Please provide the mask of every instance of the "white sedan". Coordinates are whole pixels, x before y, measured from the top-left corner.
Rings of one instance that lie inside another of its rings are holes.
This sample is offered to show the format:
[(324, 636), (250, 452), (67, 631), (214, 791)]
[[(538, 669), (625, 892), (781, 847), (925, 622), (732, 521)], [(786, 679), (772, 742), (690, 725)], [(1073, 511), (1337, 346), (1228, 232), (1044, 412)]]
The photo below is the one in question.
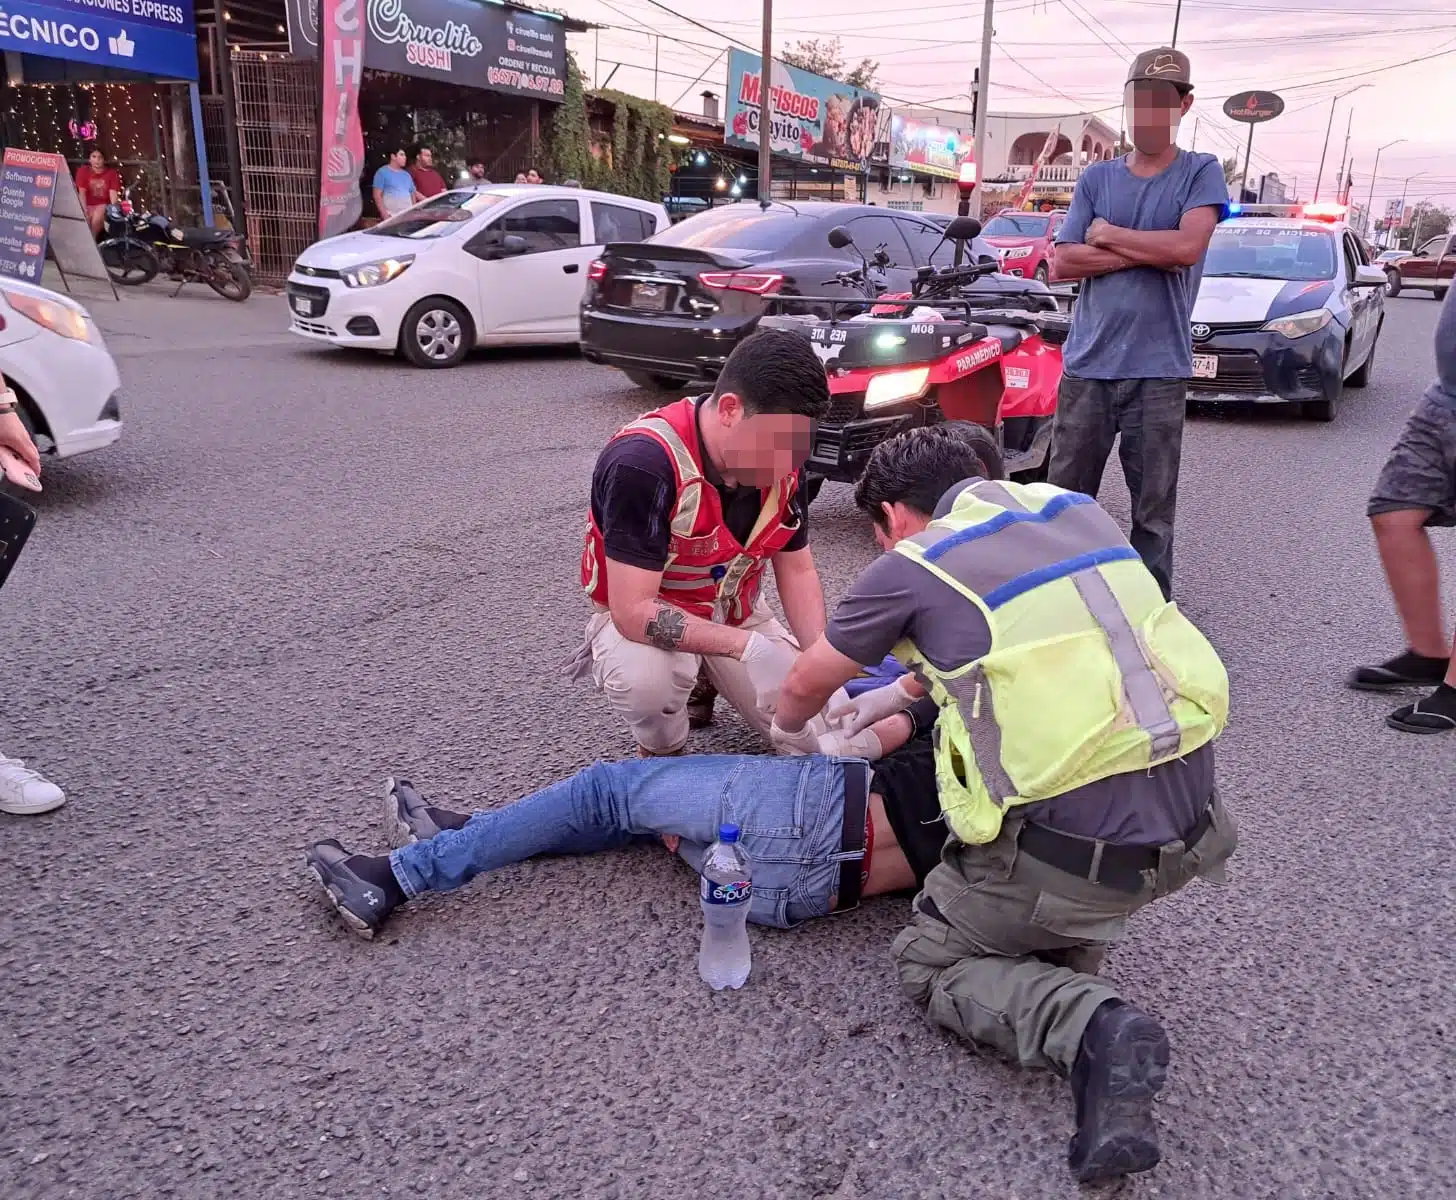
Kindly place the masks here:
[(579, 309), (591, 264), (604, 242), (642, 242), (670, 225), (663, 205), (614, 194), (542, 185), (490, 185), (442, 193), (368, 229), (324, 239), (299, 256), (286, 284), (294, 334), (338, 346), (401, 352), (416, 366), (454, 367), (477, 345), (573, 344), (580, 339)]
[(42, 452), (67, 457), (108, 446), (122, 435), (119, 407), (120, 377), (100, 332), (84, 306), (44, 288), (13, 279), (0, 280), (0, 372), (19, 398), (21, 416)]

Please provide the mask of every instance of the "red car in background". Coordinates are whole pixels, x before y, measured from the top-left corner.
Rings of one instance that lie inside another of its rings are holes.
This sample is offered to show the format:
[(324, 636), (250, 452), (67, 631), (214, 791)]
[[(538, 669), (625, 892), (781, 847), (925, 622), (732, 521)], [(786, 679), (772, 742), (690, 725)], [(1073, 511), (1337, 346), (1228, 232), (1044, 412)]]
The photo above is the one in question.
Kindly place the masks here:
[(982, 238), (994, 248), (1001, 260), (1003, 273), (1019, 277), (1033, 278), (1042, 283), (1047, 283), (1050, 275), (1051, 248), (1067, 214), (1064, 209), (1048, 212), (1019, 212), (1002, 210), (984, 225)]

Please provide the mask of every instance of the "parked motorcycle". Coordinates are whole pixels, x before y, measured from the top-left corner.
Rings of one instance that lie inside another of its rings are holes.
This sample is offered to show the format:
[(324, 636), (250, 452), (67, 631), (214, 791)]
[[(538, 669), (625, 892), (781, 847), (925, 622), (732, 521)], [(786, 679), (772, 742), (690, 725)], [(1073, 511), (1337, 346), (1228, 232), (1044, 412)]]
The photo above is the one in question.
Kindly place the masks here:
[[(859, 250), (862, 266), (825, 281), (860, 290), (863, 298), (794, 297), (793, 307), (802, 311), (767, 315), (759, 324), (804, 332), (825, 364), (832, 400), (828, 416), (817, 424), (806, 471), (811, 501), (824, 478), (848, 482), (857, 479), (875, 445), (903, 430), (950, 420), (969, 420), (993, 431), (1004, 454), (1007, 474), (1025, 481), (1045, 478), (1069, 317), (1059, 312), (1051, 293), (1023, 296), (1028, 281), (1016, 280), (1010, 290), (995, 278), (1000, 263), (990, 257), (960, 266), (919, 268), (911, 293), (888, 294), (875, 273), (887, 260), (878, 253), (867, 257), (845, 229), (837, 227), (828, 233), (831, 246)], [(981, 230), (974, 218), (958, 218), (949, 225), (944, 239), (968, 244)]]
[(165, 215), (135, 210), (128, 187), (117, 204), (106, 206), (104, 237), (98, 247), (110, 277), (117, 283), (129, 287), (144, 284), (163, 272), (179, 283), (175, 295), (187, 282), (203, 282), (227, 299), (242, 303), (252, 292), (245, 238), (235, 230), (177, 226)]

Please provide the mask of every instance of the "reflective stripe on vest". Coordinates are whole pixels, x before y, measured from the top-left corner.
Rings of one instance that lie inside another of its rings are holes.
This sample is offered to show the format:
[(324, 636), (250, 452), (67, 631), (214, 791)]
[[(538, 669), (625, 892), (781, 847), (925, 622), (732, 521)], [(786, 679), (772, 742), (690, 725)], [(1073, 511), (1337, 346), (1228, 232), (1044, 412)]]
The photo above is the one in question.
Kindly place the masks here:
[[(690, 451), (670, 424), (662, 418), (650, 415), (641, 418), (625, 427), (617, 436), (633, 433), (645, 433), (653, 435), (663, 443), (672, 458), (679, 484), (677, 498), (670, 527), (674, 535), (684, 538), (691, 538), (698, 518), (704, 479)], [(668, 562), (673, 562), (670, 552)]]

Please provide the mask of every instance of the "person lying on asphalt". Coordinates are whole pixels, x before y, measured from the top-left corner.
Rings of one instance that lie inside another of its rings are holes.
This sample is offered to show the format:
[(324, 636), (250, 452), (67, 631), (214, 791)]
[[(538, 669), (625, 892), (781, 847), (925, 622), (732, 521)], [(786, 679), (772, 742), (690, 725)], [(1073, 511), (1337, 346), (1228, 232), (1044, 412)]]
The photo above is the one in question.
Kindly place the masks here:
[(600, 762), (505, 807), (465, 814), (430, 804), (408, 781), (390, 781), (386, 789), (386, 816), (396, 850), (388, 855), (351, 854), (335, 840), (320, 841), (307, 851), (307, 863), (350, 928), (370, 938), (398, 907), (426, 892), (454, 891), (480, 874), (542, 855), (587, 854), (657, 837), (697, 871), (722, 822), (736, 822), (755, 867), (750, 921), (782, 928), (856, 906), (861, 898), (915, 887), (937, 861), (946, 834), (937, 814), (926, 824), (907, 827), (901, 815), (935, 790), (928, 732), (935, 713), (929, 700), (851, 735), (828, 731), (820, 734), (822, 753), (804, 757), (726, 755)]
[(1408, 641), (1406, 651), (1382, 663), (1356, 668), (1348, 682), (1361, 691), (1435, 686), (1428, 695), (1395, 711), (1386, 718), (1388, 725), (1401, 731), (1426, 734), (1456, 731), (1456, 646), (1443, 627), (1438, 560), (1427, 529), (1434, 526), (1456, 526), (1456, 299), (1448, 292), (1438, 321), (1435, 342), (1437, 377), (1415, 408), (1379, 476), (1368, 510), (1383, 566)]
[[(590, 678), (633, 732), (640, 756), (681, 754), (690, 729), (709, 723), (717, 690), (766, 739), (776, 693), (798, 650), (821, 635), (825, 619), (822, 588), (808, 541), (808, 517), (798, 474), (809, 452), (812, 421), (828, 410), (829, 394), (824, 369), (808, 340), (791, 331), (759, 330), (738, 344), (729, 356), (712, 394), (677, 401), (629, 423), (609, 441), (596, 462), (580, 580), (595, 609), (567, 672), (577, 679)], [(771, 614), (760, 594), (762, 572), (769, 563), (792, 635)]]
[(780, 689), (772, 736), (782, 750), (813, 749), (806, 725), (831, 693), (891, 651), (919, 677), (856, 697), (861, 720), (879, 719), (927, 685), (939, 708), (935, 731), (935, 812), (944, 814), (949, 839), (914, 903), (914, 921), (891, 948), (903, 989), (936, 1024), (1025, 1065), (1048, 1067), (1069, 1077), (1077, 1112), (1068, 1165), (1081, 1182), (1148, 1170), (1161, 1159), (1151, 1105), (1165, 1078), (1171, 1050), (1164, 1029), (1097, 973), (1108, 946), (1122, 937), (1129, 915), (1200, 877), (1220, 880), (1237, 840), (1235, 824), (1216, 796), (1212, 742), (1227, 721), (1228, 679), (1215, 650), (1172, 603), (1116, 524), (1090, 497), (1049, 485), (1004, 483), (997, 447), (985, 430), (955, 423), (914, 429), (883, 442), (871, 454), (854, 496), (887, 552), (866, 569), (837, 608), (824, 637), (801, 655)]

